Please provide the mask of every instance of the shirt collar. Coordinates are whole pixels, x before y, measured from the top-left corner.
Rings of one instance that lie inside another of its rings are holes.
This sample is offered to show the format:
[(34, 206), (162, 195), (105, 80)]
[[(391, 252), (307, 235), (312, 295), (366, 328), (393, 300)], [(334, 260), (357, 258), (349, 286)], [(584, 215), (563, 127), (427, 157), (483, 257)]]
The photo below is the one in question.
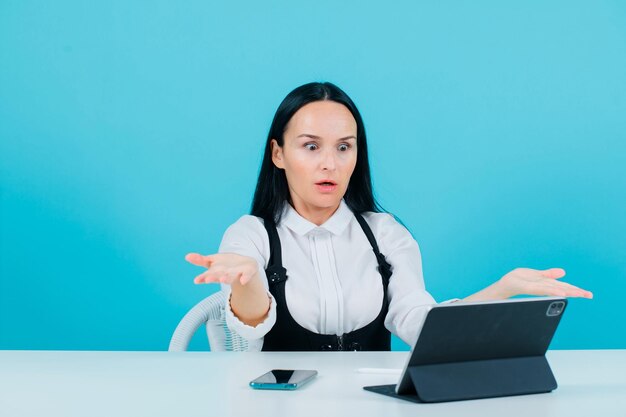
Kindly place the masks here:
[(316, 225), (303, 217), (286, 201), (283, 211), (281, 223), (299, 235), (303, 236), (315, 229), (324, 229), (336, 235), (340, 235), (348, 225), (353, 216), (352, 212), (343, 199), (342, 199), (338, 208), (326, 222), (319, 226)]

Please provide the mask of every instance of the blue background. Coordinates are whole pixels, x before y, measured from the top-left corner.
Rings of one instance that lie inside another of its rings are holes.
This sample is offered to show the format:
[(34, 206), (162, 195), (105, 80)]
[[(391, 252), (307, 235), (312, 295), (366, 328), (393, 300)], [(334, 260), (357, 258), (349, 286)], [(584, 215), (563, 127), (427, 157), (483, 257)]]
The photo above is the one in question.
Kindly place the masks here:
[[(282, 2), (139, 1), (59, 2), (0, 1), (0, 257), (0, 349), (79, 349), (164, 350), (179, 319), (194, 304), (218, 288), (192, 285), (192, 279), (200, 271), (182, 259), (188, 251), (215, 252), (225, 228), (249, 210), (265, 138), (276, 107), (289, 91), (304, 82), (326, 80), (339, 84), (355, 101), (363, 114), (369, 138), (375, 192), (383, 206), (403, 219), (421, 245), (427, 287), (438, 300), (469, 295), (515, 267), (564, 267), (568, 281), (594, 291), (595, 300), (572, 300), (552, 348), (626, 348), (623, 297), (626, 287), (626, 5), (623, 1), (433, 2)], [(194, 339), (194, 349), (207, 349), (202, 333)]]

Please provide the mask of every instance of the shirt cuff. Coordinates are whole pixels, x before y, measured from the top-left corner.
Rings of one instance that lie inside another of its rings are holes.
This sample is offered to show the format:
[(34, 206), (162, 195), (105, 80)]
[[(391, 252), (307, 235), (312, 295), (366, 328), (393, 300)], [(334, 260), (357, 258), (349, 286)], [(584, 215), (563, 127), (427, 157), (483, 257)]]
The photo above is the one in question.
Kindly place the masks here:
[(267, 294), (270, 300), (270, 308), (267, 316), (264, 321), (255, 326), (251, 326), (244, 323), (233, 313), (230, 303), (231, 292), (230, 287), (225, 287), (226, 294), (225, 313), (226, 324), (231, 331), (233, 331), (245, 339), (250, 341), (263, 338), (271, 329), (274, 325), (276, 321), (276, 302), (271, 293), (267, 292)]

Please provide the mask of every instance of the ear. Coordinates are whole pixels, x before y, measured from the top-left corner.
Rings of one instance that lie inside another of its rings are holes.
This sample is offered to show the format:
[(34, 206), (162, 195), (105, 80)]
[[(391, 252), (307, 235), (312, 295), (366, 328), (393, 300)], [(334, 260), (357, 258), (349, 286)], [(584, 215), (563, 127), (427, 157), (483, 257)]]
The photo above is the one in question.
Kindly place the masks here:
[(280, 147), (275, 139), (271, 139), (271, 147), (272, 161), (276, 167), (280, 169), (284, 169), (283, 152), (282, 147)]

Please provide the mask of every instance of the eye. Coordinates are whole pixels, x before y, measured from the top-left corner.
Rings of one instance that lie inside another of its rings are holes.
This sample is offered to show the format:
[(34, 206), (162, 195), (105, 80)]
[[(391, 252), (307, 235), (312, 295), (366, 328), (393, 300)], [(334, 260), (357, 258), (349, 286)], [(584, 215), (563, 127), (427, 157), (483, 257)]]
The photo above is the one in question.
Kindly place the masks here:
[(307, 149), (312, 151), (317, 149), (317, 145), (314, 143), (307, 143), (303, 146)]
[(350, 149), (351, 145), (346, 143), (342, 144), (340, 144), (338, 148), (339, 150), (340, 151), (344, 152)]

